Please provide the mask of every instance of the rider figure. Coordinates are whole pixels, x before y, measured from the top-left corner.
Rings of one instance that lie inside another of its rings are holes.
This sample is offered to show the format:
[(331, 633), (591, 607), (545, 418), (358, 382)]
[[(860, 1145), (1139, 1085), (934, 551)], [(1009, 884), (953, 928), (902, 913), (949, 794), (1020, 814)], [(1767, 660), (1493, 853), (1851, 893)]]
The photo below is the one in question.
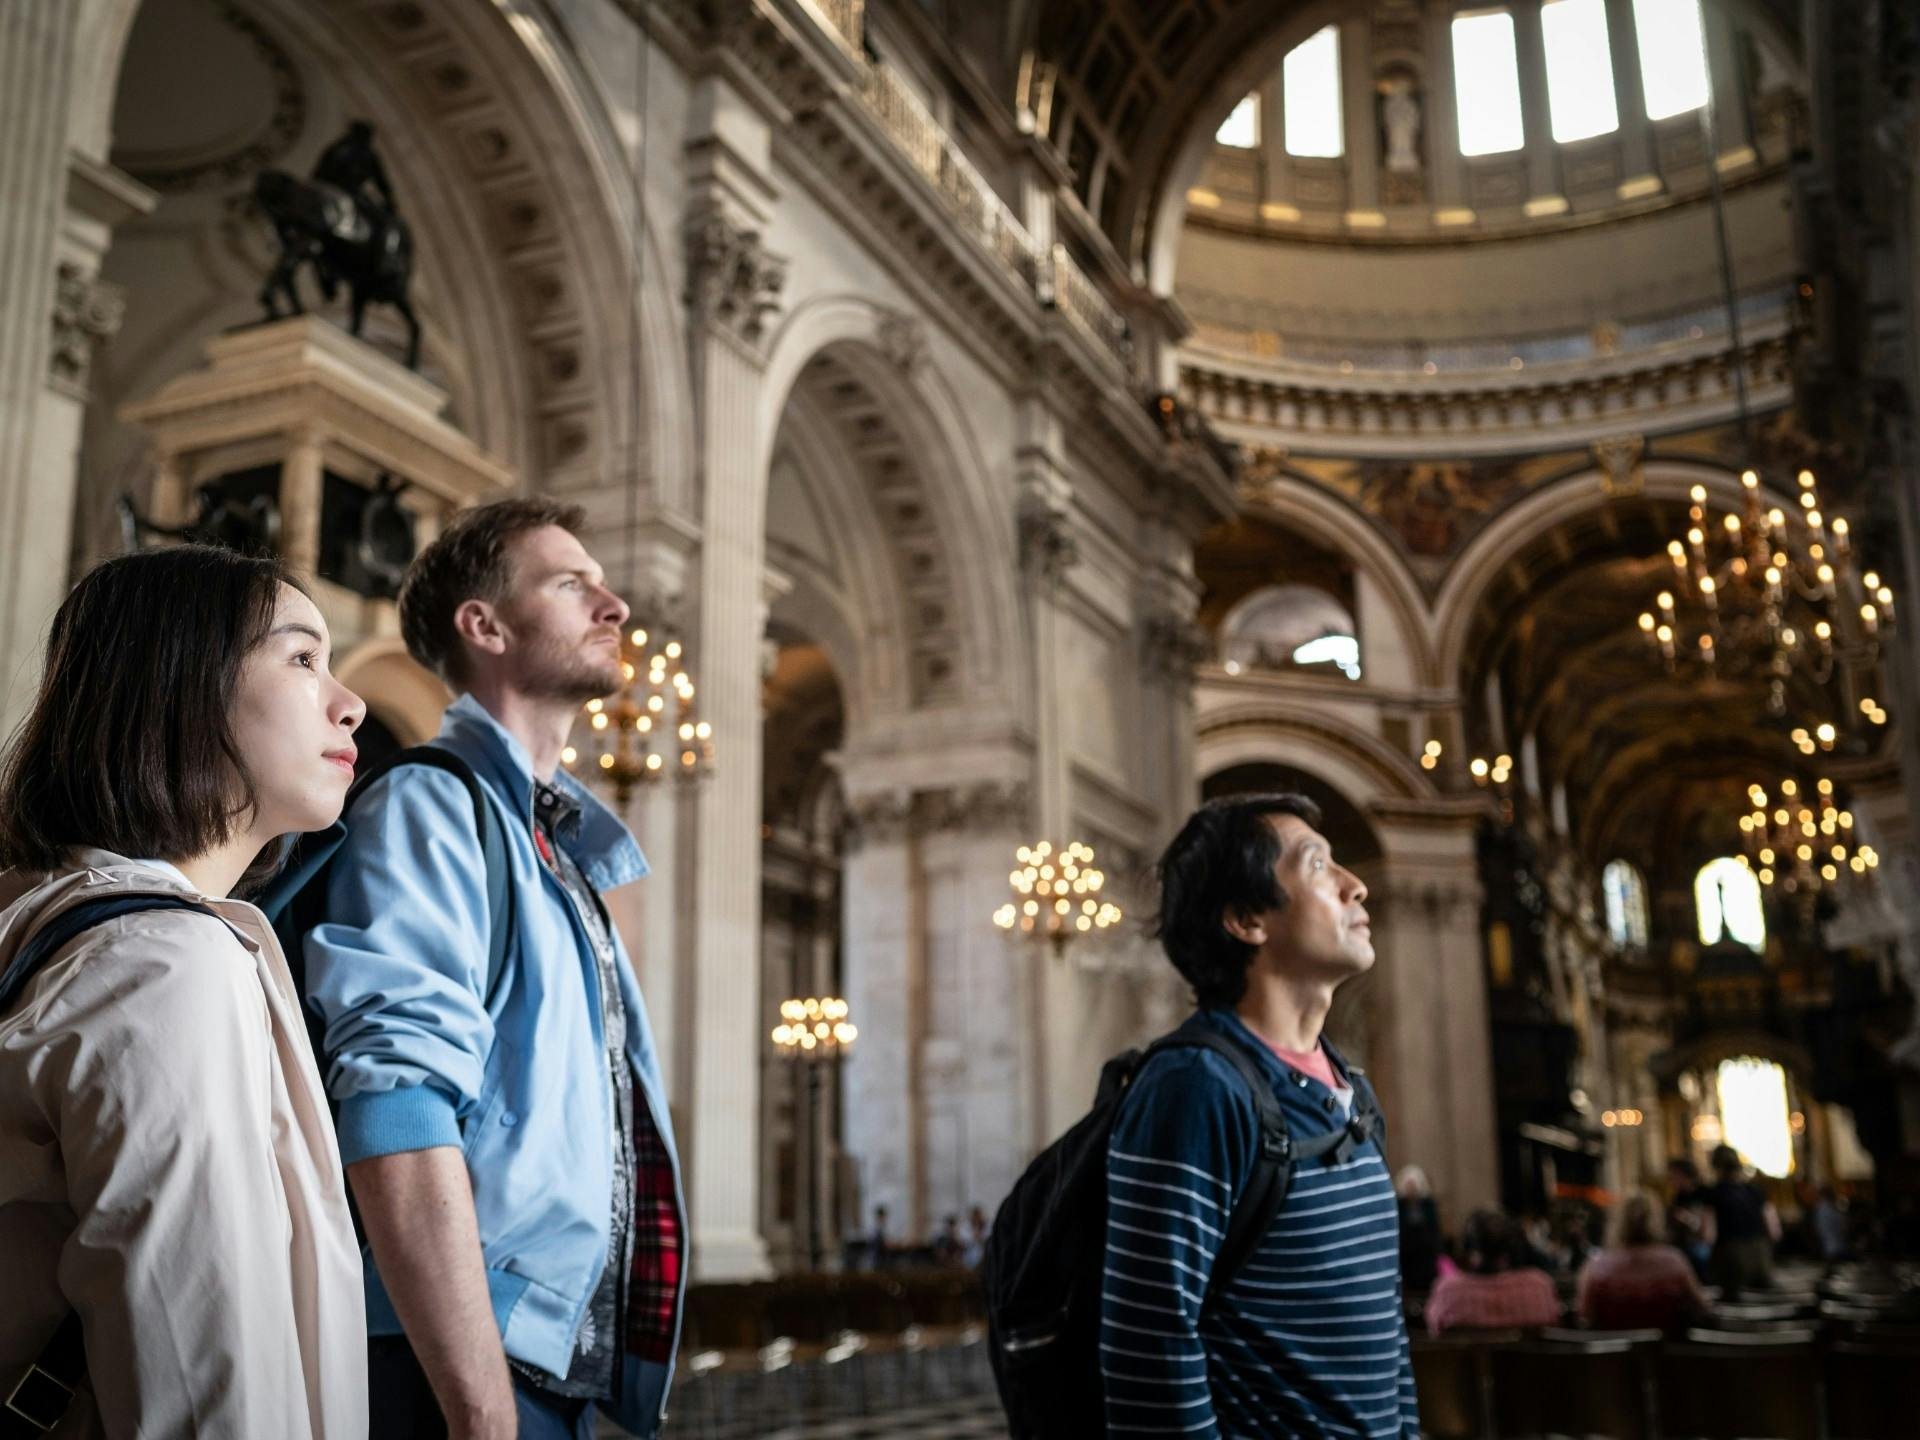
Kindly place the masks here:
[(354, 119), (342, 136), (329, 145), (314, 166), (312, 179), (335, 186), (350, 196), (369, 228), (371, 247), (375, 254), (384, 253), (398, 213), (388, 179), (373, 145), (373, 128), (369, 122)]

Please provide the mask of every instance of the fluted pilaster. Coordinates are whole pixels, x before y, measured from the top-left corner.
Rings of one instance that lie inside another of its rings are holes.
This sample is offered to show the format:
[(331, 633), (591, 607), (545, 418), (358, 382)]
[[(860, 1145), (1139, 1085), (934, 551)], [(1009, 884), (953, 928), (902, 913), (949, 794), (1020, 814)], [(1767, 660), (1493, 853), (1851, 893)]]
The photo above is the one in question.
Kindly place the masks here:
[(0, 538), (0, 704), (0, 727), (10, 728), (32, 697), (42, 630), (64, 587), (64, 543), (57, 568), (45, 565), (42, 543), (30, 533), (35, 486), (44, 478), (35, 471), (35, 433), (40, 405), (48, 385), (58, 238), (64, 206), (69, 91), (77, 5), (71, 0), (12, 0), (0, 10), (0, 187)]

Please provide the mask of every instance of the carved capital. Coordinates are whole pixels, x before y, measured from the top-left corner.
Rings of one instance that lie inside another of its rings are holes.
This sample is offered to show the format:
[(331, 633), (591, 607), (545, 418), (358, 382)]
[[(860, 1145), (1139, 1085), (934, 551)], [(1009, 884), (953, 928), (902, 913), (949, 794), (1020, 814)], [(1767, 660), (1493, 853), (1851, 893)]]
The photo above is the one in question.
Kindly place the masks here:
[(52, 345), (49, 362), (49, 383), (75, 399), (86, 400), (91, 363), (96, 348), (118, 332), (126, 307), (124, 288), (102, 281), (71, 261), (62, 261), (58, 267), (52, 318)]
[(764, 248), (759, 231), (739, 225), (718, 211), (709, 209), (693, 217), (686, 226), (688, 257), (688, 300), (696, 326), (713, 327), (748, 345), (758, 345), (779, 305), (786, 272), (786, 261)]
[(1148, 676), (1178, 683), (1190, 684), (1196, 667), (1206, 659), (1211, 647), (1206, 629), (1190, 617), (1166, 610), (1146, 615), (1140, 625), (1140, 653), (1143, 670)]
[(917, 833), (990, 830), (1021, 830), (1027, 825), (1029, 792), (1028, 786), (1012, 782), (990, 781), (918, 793), (915, 798), (915, 824)]
[(1057, 583), (1079, 559), (1077, 540), (1074, 535), (1070, 513), (1064, 505), (1048, 503), (1035, 498), (1022, 505), (1019, 515), (1019, 550), (1023, 572), (1031, 578), (1050, 584)]

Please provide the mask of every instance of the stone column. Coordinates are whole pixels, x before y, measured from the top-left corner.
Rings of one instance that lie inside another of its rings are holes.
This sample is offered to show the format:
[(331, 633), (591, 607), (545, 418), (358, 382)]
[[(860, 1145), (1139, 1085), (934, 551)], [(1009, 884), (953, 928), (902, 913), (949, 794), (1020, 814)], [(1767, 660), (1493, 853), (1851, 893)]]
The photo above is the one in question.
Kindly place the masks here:
[[(67, 166), (69, 98), (78, 6), (71, 0), (11, 0), (0, 12), (0, 189), (0, 536), (8, 537), (0, 549), (0, 731), (9, 731), (28, 705), (36, 685), (41, 636), (64, 588), (66, 550), (58, 549), (58, 568), (50, 573), (45, 562), (51, 550), (39, 536), (28, 542), (39, 487), (62, 482), (37, 470), (35, 432), (49, 373), (58, 243)], [(71, 466), (64, 482), (71, 501)]]
[(1612, 55), (1618, 109), (1622, 186), (1656, 176), (1651, 125), (1647, 118), (1636, 26), (1633, 14), (1633, 0), (1606, 0), (1606, 16)]
[(1425, 137), (1432, 180), (1430, 203), (1435, 210), (1456, 210), (1469, 205), (1465, 158), (1460, 154), (1452, 52), (1451, 24), (1455, 7), (1450, 0), (1427, 0), (1427, 63), (1424, 71), (1427, 100), (1425, 119)]
[(1378, 211), (1381, 207), (1379, 114), (1375, 90), (1371, 24), (1365, 14), (1353, 14), (1340, 23), (1340, 60), (1347, 176), (1347, 209), (1351, 211)]
[(1729, 169), (1755, 160), (1751, 121), (1743, 73), (1733, 26), (1722, 5), (1706, 4), (1700, 8), (1712, 96), (1714, 132), (1718, 153), (1711, 159)]
[(1498, 1203), (1498, 1160), (1488, 1012), (1479, 921), (1481, 896), (1474, 853), (1474, 815), (1452, 802), (1422, 802), (1375, 809), (1386, 854), (1366, 903), (1374, 918), (1378, 959), (1370, 983), (1369, 1064), (1389, 1123), (1389, 1164), (1417, 1164), (1427, 1172), (1448, 1224), (1455, 1227), (1476, 1207)]
[(310, 578), (316, 576), (319, 554), (324, 477), (324, 436), (311, 426), (295, 433), (282, 464), (279, 491), (281, 518), (280, 554), (293, 573)]
[(916, 1118), (912, 1078), (917, 1068), (921, 954), (917, 941), (915, 868), (910, 850), (911, 796), (903, 791), (883, 790), (850, 798), (850, 824), (843, 873), (843, 949), (846, 999), (860, 1036), (842, 1068), (845, 1144), (855, 1159), (863, 1227), (877, 1204), (888, 1207), (895, 1239), (912, 1220), (915, 1193)]
[(1529, 203), (1538, 207), (1562, 199), (1559, 186), (1557, 148), (1553, 139), (1542, 22), (1539, 3), (1521, 3), (1512, 10), (1516, 31), (1516, 54), (1522, 103)]
[(768, 253), (760, 236), (773, 202), (767, 124), (718, 79), (709, 79), (696, 92), (688, 159), (693, 197), (686, 224), (689, 326), (704, 510), (699, 573), (698, 660), (704, 713), (713, 726), (718, 766), (698, 796), (691, 885), (693, 902), (689, 1166), (696, 1279), (744, 1278), (766, 1273), (766, 1249), (756, 1225), (759, 1168), (756, 1079), (766, 1025), (758, 979), (760, 877), (762, 592), (764, 537), (760, 402), (768, 327), (784, 282), (784, 263)]

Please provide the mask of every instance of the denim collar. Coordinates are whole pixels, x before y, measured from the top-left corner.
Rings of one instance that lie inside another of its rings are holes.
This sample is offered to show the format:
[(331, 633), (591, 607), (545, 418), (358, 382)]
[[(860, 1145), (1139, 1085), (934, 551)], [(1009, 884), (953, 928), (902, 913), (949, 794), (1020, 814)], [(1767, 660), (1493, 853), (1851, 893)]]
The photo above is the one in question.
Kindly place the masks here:
[[(535, 778), (528, 752), (471, 694), (463, 694), (446, 710), (438, 740), (488, 772), (505, 793), (513, 813), (532, 828)], [(597, 890), (605, 891), (644, 877), (650, 869), (638, 845), (620, 818), (563, 769), (556, 771), (551, 785), (580, 809), (579, 827), (567, 846), (586, 878)]]

